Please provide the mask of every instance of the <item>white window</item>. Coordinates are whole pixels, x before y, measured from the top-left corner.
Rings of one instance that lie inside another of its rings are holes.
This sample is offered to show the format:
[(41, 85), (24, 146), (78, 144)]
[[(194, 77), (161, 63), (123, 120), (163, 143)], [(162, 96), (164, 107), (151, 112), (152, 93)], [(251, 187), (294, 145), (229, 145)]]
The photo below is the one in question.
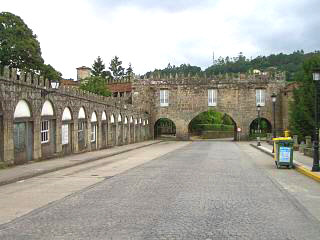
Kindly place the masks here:
[(169, 102), (169, 90), (160, 90), (160, 106), (168, 106)]
[(41, 124), (41, 143), (48, 143), (49, 141), (49, 121), (45, 120), (47, 121), (42, 121)]
[(265, 106), (265, 90), (263, 89), (256, 89), (256, 105)]
[(62, 127), (62, 145), (65, 145), (69, 143), (69, 127), (68, 129), (69, 125), (67, 124), (63, 124)]
[(96, 140), (96, 124), (92, 124), (91, 131), (91, 142), (95, 142)]
[(208, 89), (208, 106), (217, 106), (217, 89)]

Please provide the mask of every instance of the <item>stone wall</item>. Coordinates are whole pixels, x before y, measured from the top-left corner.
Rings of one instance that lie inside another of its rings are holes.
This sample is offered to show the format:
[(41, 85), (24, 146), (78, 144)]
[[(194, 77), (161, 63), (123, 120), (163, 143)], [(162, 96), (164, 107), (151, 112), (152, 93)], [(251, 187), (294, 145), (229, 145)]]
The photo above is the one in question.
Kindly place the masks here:
[[(249, 127), (252, 121), (257, 118), (256, 101), (256, 89), (265, 89), (265, 105), (261, 109), (261, 117), (266, 118), (272, 125), (272, 107), (271, 96), (273, 92), (280, 96), (280, 92), (285, 86), (285, 77), (284, 73), (272, 73), (263, 75), (247, 75), (243, 74), (239, 75), (223, 75), (211, 77), (170, 76), (153, 76), (149, 79), (144, 79), (135, 81), (133, 87), (133, 105), (139, 105), (141, 110), (151, 113), (151, 128), (159, 118), (169, 118), (175, 123), (177, 130), (177, 139), (189, 139), (188, 125), (193, 118), (202, 112), (207, 111), (211, 108), (229, 115), (234, 121), (237, 126), (242, 129), (241, 134), (241, 139), (247, 139), (249, 132)], [(208, 107), (208, 89), (217, 89), (218, 94), (217, 107)], [(160, 107), (160, 89), (169, 89), (169, 107)], [(276, 106), (276, 124), (278, 128), (282, 128), (282, 110), (281, 101), (277, 101)]]
[[(105, 97), (86, 92), (74, 87), (62, 86), (57, 90), (50, 90), (49, 81), (40, 76), (22, 72), (18, 75), (16, 69), (3, 68), (0, 72), (0, 98), (1, 102), (0, 107), (0, 132), (2, 136), (0, 138), (0, 159), (9, 165), (14, 163), (15, 154), (13, 126), (18, 121), (26, 121), (32, 124), (33, 141), (32, 152), (32, 159), (37, 160), (52, 157), (44, 154), (45, 151), (50, 151), (50, 149), (45, 149), (41, 144), (40, 136), (42, 116), (41, 118), (41, 111), (44, 103), (47, 99), (51, 102), (54, 108), (54, 117), (53, 115), (55, 137), (54, 156), (58, 156), (63, 155), (63, 151), (61, 131), (62, 121), (62, 114), (65, 108), (69, 108), (71, 112), (72, 118), (68, 123), (70, 127), (72, 142), (70, 148), (72, 153), (79, 153), (78, 138), (78, 114), (81, 107), (85, 108), (86, 116), (85, 122), (86, 130), (86, 146), (85, 151), (90, 151), (92, 147), (90, 138), (91, 128), (91, 116), (94, 111), (97, 115), (97, 140), (96, 149), (100, 149), (126, 143), (133, 143), (132, 139), (139, 141), (149, 139), (151, 135), (147, 123), (150, 123), (149, 115), (130, 104), (132, 97)], [(31, 117), (27, 119), (14, 119), (14, 113), (17, 103), (21, 100), (25, 100), (28, 104), (31, 111)], [(111, 140), (111, 128), (113, 124), (116, 130), (115, 135), (119, 137)], [(107, 127), (107, 134), (103, 136), (102, 125)], [(104, 111), (106, 115), (106, 120), (101, 119)], [(114, 123), (110, 121), (112, 114), (115, 119)], [(135, 119), (142, 119), (140, 124), (139, 121), (135, 124)], [(121, 121), (118, 121), (118, 115), (121, 115)], [(134, 135), (143, 136), (143, 138), (138, 138)], [(134, 134), (133, 138), (129, 134)], [(124, 141), (125, 136), (128, 141)]]

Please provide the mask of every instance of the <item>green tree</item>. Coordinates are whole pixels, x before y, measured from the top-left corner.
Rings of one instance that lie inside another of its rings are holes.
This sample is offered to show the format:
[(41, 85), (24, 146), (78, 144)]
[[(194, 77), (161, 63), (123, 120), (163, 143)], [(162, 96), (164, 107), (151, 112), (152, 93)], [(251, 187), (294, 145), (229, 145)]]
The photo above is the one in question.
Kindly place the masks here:
[(51, 81), (60, 81), (62, 78), (62, 74), (51, 66), (50, 64), (44, 64), (41, 71), (45, 78), (47, 78)]
[(126, 70), (126, 74), (125, 74), (128, 79), (130, 80), (132, 77), (133, 73), (133, 69), (131, 63), (129, 63), (129, 65), (127, 69)]
[(0, 15), (0, 65), (6, 65), (11, 67), (24, 69), (29, 70), (41, 70), (44, 61), (41, 55), (40, 43), (38, 42), (37, 37), (33, 32), (24, 22), (20, 17), (8, 12), (1, 12)]
[(312, 56), (303, 63), (303, 69), (296, 76), (296, 80), (299, 86), (299, 87), (294, 90), (293, 95), (293, 101), (290, 105), (290, 129), (294, 135), (296, 133), (301, 141), (305, 136), (313, 136), (313, 130), (315, 125), (314, 116), (315, 118), (314, 109), (315, 87), (315, 83), (312, 78), (312, 70), (316, 67), (320, 67), (320, 53)]
[(119, 60), (119, 57), (115, 56), (111, 61), (110, 63), (110, 67), (109, 68), (112, 74), (113, 78), (117, 80), (122, 78), (124, 75), (124, 70), (125, 70), (122, 66), (122, 61)]
[(106, 85), (106, 78), (105, 78), (101, 76), (92, 76), (88, 78), (87, 78), (82, 81), (80, 85), (80, 89), (88, 91), (99, 95), (106, 96), (111, 96), (111, 92), (108, 89)]
[(91, 74), (94, 76), (100, 76), (106, 78), (107, 78), (111, 77), (111, 73), (110, 72), (105, 70), (105, 63), (104, 65), (103, 61), (99, 55), (96, 60), (94, 62), (92, 66)]

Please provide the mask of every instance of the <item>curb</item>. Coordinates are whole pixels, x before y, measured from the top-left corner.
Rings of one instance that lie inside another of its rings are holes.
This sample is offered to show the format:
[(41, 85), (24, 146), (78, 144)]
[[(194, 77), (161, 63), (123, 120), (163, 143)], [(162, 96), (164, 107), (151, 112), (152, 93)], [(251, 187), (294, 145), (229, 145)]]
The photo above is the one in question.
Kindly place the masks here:
[(93, 158), (70, 164), (70, 165), (55, 167), (56, 168), (46, 169), (41, 171), (35, 172), (21, 176), (13, 178), (8, 180), (4, 180), (0, 181), (0, 186), (1, 186), (17, 182), (18, 181), (29, 179), (35, 177), (49, 173), (76, 166), (83, 164), (88, 163), (99, 160), (101, 159), (110, 157), (124, 153), (134, 150), (153, 145), (163, 142), (161, 139), (160, 141), (141, 146), (136, 147), (131, 149), (128, 149), (113, 153)]
[[(294, 169), (300, 173), (304, 174), (304, 175), (309, 177), (318, 182), (320, 182), (320, 177), (319, 175), (314, 173), (305, 167), (301, 164), (294, 161), (293, 163)], [(253, 144), (250, 144), (250, 146), (254, 147), (256, 149), (261, 150), (259, 151), (263, 152), (272, 157), (274, 157), (275, 156), (271, 153)]]

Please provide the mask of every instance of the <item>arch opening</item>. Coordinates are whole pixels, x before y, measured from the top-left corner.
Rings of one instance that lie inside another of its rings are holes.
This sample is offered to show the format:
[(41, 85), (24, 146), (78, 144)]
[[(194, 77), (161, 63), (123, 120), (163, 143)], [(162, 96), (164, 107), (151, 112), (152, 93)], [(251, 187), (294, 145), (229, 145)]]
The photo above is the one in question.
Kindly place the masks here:
[(188, 128), (189, 135), (191, 139), (204, 139), (237, 140), (237, 125), (235, 121), (228, 114), (220, 112), (213, 110), (209, 110), (199, 114), (190, 121)]
[(260, 124), (258, 118), (257, 118), (253, 120), (250, 125), (250, 129), (249, 138), (252, 139), (256, 139), (256, 137), (265, 138), (267, 135), (267, 133), (271, 133), (272, 131), (272, 126), (269, 120), (265, 118), (260, 118)]
[(154, 135), (155, 139), (175, 139), (176, 137), (176, 126), (174, 122), (170, 119), (166, 118), (160, 118), (155, 122), (154, 129)]

